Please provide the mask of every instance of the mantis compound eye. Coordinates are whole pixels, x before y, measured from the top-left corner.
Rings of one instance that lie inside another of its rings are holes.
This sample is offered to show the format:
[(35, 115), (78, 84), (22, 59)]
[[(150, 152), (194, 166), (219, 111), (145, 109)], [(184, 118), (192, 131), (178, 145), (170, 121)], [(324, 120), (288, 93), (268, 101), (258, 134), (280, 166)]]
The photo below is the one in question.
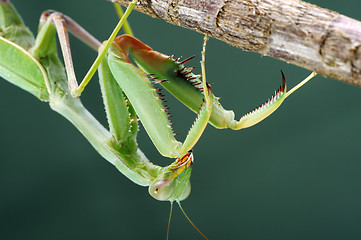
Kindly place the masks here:
[(175, 188), (176, 184), (174, 180), (175, 179), (168, 179), (166, 180), (155, 181), (150, 185), (149, 190), (149, 194), (156, 199), (162, 201), (167, 201), (173, 195)]

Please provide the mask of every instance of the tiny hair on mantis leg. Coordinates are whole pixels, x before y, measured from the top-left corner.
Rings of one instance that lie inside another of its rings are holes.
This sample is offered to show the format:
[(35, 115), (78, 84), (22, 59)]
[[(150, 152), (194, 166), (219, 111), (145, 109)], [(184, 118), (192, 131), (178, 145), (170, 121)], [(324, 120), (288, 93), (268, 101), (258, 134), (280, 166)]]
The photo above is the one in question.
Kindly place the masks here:
[[(79, 128), (85, 127), (80, 125), (84, 124), (88, 124), (93, 125), (91, 130), (96, 130), (99, 134), (100, 138), (109, 139), (110, 135), (112, 137), (111, 141), (108, 141), (107, 144), (103, 145), (102, 144), (96, 145), (96, 143), (99, 139), (97, 138), (89, 140), (93, 145), (103, 156), (103, 157), (107, 159), (112, 163), (120, 170), (122, 169), (121, 165), (125, 165), (130, 167), (131, 171), (124, 170), (125, 174), (129, 178), (141, 185), (149, 185), (149, 179), (156, 179), (157, 174), (159, 174), (161, 169), (149, 163), (144, 156), (140, 151), (135, 141), (135, 135), (137, 131), (136, 123), (138, 119), (137, 114), (135, 107), (134, 110), (130, 110), (128, 116), (125, 111), (121, 112), (113, 111), (110, 110), (111, 114), (115, 112), (117, 116), (108, 117), (108, 123), (102, 124), (106, 126), (108, 125), (113, 125), (108, 131), (104, 131), (100, 125), (97, 125), (95, 121), (87, 118), (87, 121), (83, 122), (84, 121), (77, 122), (78, 118), (72, 119), (67, 118)], [(216, 166), (221, 170), (222, 167), (228, 165), (228, 166), (232, 165), (234, 167), (238, 162), (247, 161), (247, 160), (240, 157), (225, 157), (230, 156), (226, 146), (223, 142), (223, 139), (217, 139), (218, 145), (220, 147), (222, 147), (222, 157), (216, 157), (217, 152), (221, 152), (213, 146), (203, 151), (199, 151), (199, 145), (196, 145), (195, 152), (197, 159), (195, 166), (197, 166), (197, 174), (199, 174), (203, 169), (198, 167), (206, 164), (208, 166)], [(222, 186), (213, 188), (208, 193), (212, 194), (212, 190), (219, 193), (224, 189), (225, 184), (229, 185), (230, 180), (228, 179), (233, 177), (229, 175), (225, 177), (220, 177), (219, 173), (215, 173), (212, 177), (217, 177), (219, 183), (223, 182)], [(142, 59), (144, 61), (149, 60), (144, 57), (139, 58), (141, 50), (142, 49), (132, 48), (131, 47), (130, 52), (135, 52), (135, 57), (132, 57), (138, 62), (140, 67), (149, 74), (152, 74), (147, 72), (147, 67), (154, 67), (148, 64), (141, 63)], [(165, 80), (161, 77), (163, 73), (157, 73), (161, 76), (156, 76), (153, 74), (153, 76), (149, 77), (151, 84), (155, 83), (154, 86), (157, 87), (161, 84), (165, 84), (165, 88), (173, 89), (171, 84), (176, 84), (179, 82), (172, 83), (168, 83), (168, 81), (161, 82), (157, 83), (159, 81)], [(67, 99), (72, 105), (77, 111), (78, 116), (82, 116), (83, 117), (88, 116), (88, 112), (82, 111), (83, 109), (80, 104), (75, 98), (75, 100), (71, 99)], [(58, 148), (58, 149), (51, 153), (46, 155), (48, 162), (58, 162), (55, 160), (56, 155), (61, 152), (68, 152), (75, 147), (70, 147), (70, 149), (64, 150)], [(209, 72), (208, 73), (208, 78), (210, 82), (215, 82), (215, 86), (212, 89), (216, 94), (223, 84), (222, 79), (218, 82), (216, 78), (215, 80)], [(191, 161), (182, 161), (182, 160), (178, 163), (174, 163), (173, 171), (177, 169), (180, 171), (186, 168), (181, 168), (187, 166)], [(129, 119), (128, 123), (130, 123), (127, 128), (124, 129), (127, 130), (122, 132), (118, 129), (122, 129), (121, 126), (125, 126), (118, 122), (120, 121), (112, 121), (112, 119)], [(197, 102), (195, 103), (190, 102), (187, 106), (191, 108), (193, 111), (197, 112), (200, 107), (203, 103), (198, 104)], [(241, 101), (234, 102), (232, 105), (228, 104), (226, 106), (237, 106), (248, 98), (241, 96), (237, 99)], [(79, 158), (85, 158), (81, 156), (86, 152), (81, 152), (79, 153), (76, 149), (75, 151), (78, 157), (73, 157), (73, 163), (77, 162)], [(74, 114), (67, 112), (67, 108), (60, 107), (62, 109), (56, 108), (60, 106), (55, 106), (58, 102), (53, 103), (53, 108), (59, 111), (65, 111), (65, 114)], [(129, 157), (128, 159), (129, 161), (125, 163), (122, 163), (126, 157), (123, 156), (118, 159), (119, 155), (124, 155), (127, 154), (135, 154), (134, 157)], [(128, 108), (126, 109), (130, 109), (134, 106), (128, 104), (127, 101), (130, 102), (129, 98), (126, 99), (123, 95), (124, 99), (124, 103), (123, 107)], [(86, 88), (81, 97), (86, 105), (88, 103), (84, 99), (88, 96), (88, 88)], [(127, 139), (127, 149), (125, 150), (124, 148), (120, 149), (119, 148), (120, 145), (124, 144), (123, 139)], [(161, 180), (157, 182), (153, 180), (155, 186), (164, 186), (162, 184), (164, 180)], [(121, 190), (122, 194), (127, 196), (131, 196), (131, 193), (125, 192), (125, 190), (121, 188), (117, 188)], [(134, 215), (138, 215), (138, 212), (133, 212), (128, 214), (124, 213), (120, 213), (119, 216), (126, 214), (126, 216)], [(162, 150), (163, 154), (165, 151), (165, 155), (175, 156), (175, 152), (167, 152), (164, 150)], [(91, 179), (98, 181), (102, 178), (94, 174)], [(200, 157), (206, 152), (215, 155), (208, 157)], [(118, 104), (112, 107), (111, 104), (108, 104), (108, 111), (113, 108), (119, 108)], [(123, 92), (116, 93), (116, 99), (121, 99)], [(43, 100), (47, 97), (45, 93), (50, 91), (46, 90), (44, 94), (39, 94)], [(162, 199), (167, 198), (163, 195), (169, 195), (169, 191), (167, 191), (160, 197), (162, 201)], [(179, 234), (177, 230), (173, 230), (171, 234), (171, 240), (177, 232)], [(226, 98), (231, 97), (222, 93), (223, 97), (222, 101), (228, 99)], [(48, 134), (43, 137), (50, 140), (53, 136)], [(213, 200), (205, 198), (204, 199), (205, 204), (207, 204)], [(204, 218), (202, 215), (198, 215), (203, 219), (201, 220), (196, 220), (197, 223), (202, 223)], [(207, 137), (206, 141), (210, 144), (212, 144), (212, 139)], [(240, 79), (244, 80), (241, 74), (233, 79)], [(164, 145), (161, 139), (160, 143), (155, 144), (157, 147), (157, 144), (161, 147)], [(84, 134), (86, 134), (87, 129), (79, 129)], [(288, 117), (283, 123), (288, 125), (289, 123)], [(239, 147), (238, 151), (241, 155), (243, 147)], [(105, 76), (106, 72), (106, 65), (102, 72)], [(211, 180), (206, 177), (209, 181), (208, 183), (204, 182), (204, 186), (208, 185)], [(75, 60), (75, 69), (77, 70), (78, 63)], [(185, 92), (189, 90), (187, 90), (187, 86), (180, 92)], [(47, 88), (46, 83), (44, 86), (41, 86), (42, 90)], [(92, 163), (91, 159), (87, 159), (87, 164)], [(167, 187), (173, 188), (172, 183), (171, 183), (167, 185)], [(215, 209), (221, 206), (218, 206), (215, 205), (210, 208)], [(196, 92), (197, 96), (202, 96), (201, 92)], [(242, 192), (242, 188), (237, 187), (237, 191)], [(128, 130), (135, 131), (135, 132), (128, 134), (127, 132)], [(256, 116), (261, 116), (262, 119), (264, 115), (257, 113)], [(176, 110), (170, 109), (170, 113), (172, 114)], [(168, 180), (170, 176), (168, 174), (164, 179)], [(63, 161), (68, 162), (69, 160), (69, 156)], [(174, 87), (173, 91), (182, 88)], [(183, 102), (189, 101), (180, 97)], [(260, 157), (253, 156), (255, 157), (251, 158), (256, 160)], [(273, 69), (268, 69), (267, 71), (272, 73)], [(227, 77), (227, 69), (223, 75)], [(65, 138), (64, 142), (69, 142), (69, 139)], [(178, 62), (182, 62), (184, 60), (179, 58)], [(208, 65), (207, 70), (208, 72), (211, 69)], [(123, 209), (125, 207), (123, 205), (118, 207)], [(223, 118), (214, 118), (218, 121)], [(87, 135), (88, 138), (90, 138), (94, 135)], [(39, 161), (39, 159), (34, 159), (33, 162)], [(108, 34), (107, 32), (104, 36), (104, 40)], [(102, 91), (106, 88), (104, 83)], [(107, 96), (111, 96), (111, 94), (102, 94)], [(83, 173), (86, 171), (82, 168), (81, 172)], [(162, 42), (162, 37), (157, 41)], [(242, 133), (242, 136), (247, 135), (247, 133)], [(200, 46), (200, 40), (198, 44), (192, 44)], [(210, 47), (210, 53), (213, 48), (213, 46)], [(192, 104), (197, 106), (192, 108), (191, 106)], [(38, 149), (40, 147), (34, 147), (34, 150)], [(178, 225), (173, 225), (172, 227), (173, 229)], [(287, 74), (288, 77), (288, 69), (287, 71), (283, 68)], [(49, 65), (47, 69), (44, 66), (44, 70), (49, 69)], [(232, 86), (228, 86), (228, 88), (235, 88)], [(9, 99), (14, 99), (10, 95)], [(192, 211), (192, 216), (194, 216), (193, 209)], [(161, 223), (162, 227), (166, 224)], [(246, 68), (242, 71), (248, 71)], [(40, 148), (46, 148), (44, 145)], [(148, 224), (154, 222), (148, 221)], [(158, 222), (157, 225), (152, 226), (160, 226)], [(135, 32), (138, 33), (137, 27)], [(140, 122), (143, 120), (139, 117)], [(39, 74), (43, 74), (41, 70)], [(114, 82), (110, 82), (110, 84), (114, 84)], [(194, 84), (198, 86), (202, 84)], [(150, 135), (154, 135), (154, 133), (150, 133)], [(7, 159), (12, 160), (8, 156)], [(118, 182), (118, 178), (114, 180)], [(120, 227), (121, 231), (124, 227)], [(118, 49), (118, 46), (113, 47)], [(304, 94), (299, 94), (300, 97)], [(122, 118), (122, 113), (125, 115)], [(252, 90), (255, 94), (257, 92)], [(59, 101), (61, 99), (54, 99)], [(52, 38), (55, 40), (57, 37)], [(176, 58), (172, 59), (176, 61)], [(112, 64), (116, 64), (113, 61)], [(152, 80), (151, 78), (157, 78)], [(91, 83), (95, 85), (97, 83)], [(52, 84), (50, 87), (54, 87)], [(300, 118), (303, 118), (302, 114)], [(176, 116), (172, 117), (176, 119)], [(143, 145), (139, 146), (143, 148)], [(58, 163), (52, 163), (57, 165)], [(65, 169), (64, 172), (68, 172)], [(113, 183), (107, 185), (113, 185)], [(93, 199), (91, 196), (89, 199)], [(138, 208), (142, 208), (139, 205)], [(166, 216), (163, 213), (162, 216)], [(207, 216), (205, 213), (203, 216)], [(138, 223), (141, 220), (137, 220)], [(219, 230), (223, 232), (223, 229)], [(152, 130), (147, 129), (151, 132)], [(241, 182), (242, 180), (236, 181)], [(45, 62), (41, 64), (46, 64)], [(66, 88), (62, 90), (65, 91)], [(242, 143), (238, 145), (243, 145)], [(58, 160), (60, 162), (63, 160)], [(272, 161), (271, 159), (267, 161)], [(164, 173), (163, 176), (167, 174)], [(156, 185), (155, 183), (160, 183)], [(113, 190), (115, 192), (118, 190)], [(176, 97), (178, 96), (174, 94)], [(27, 105), (27, 103), (23, 105)], [(65, 125), (63, 128), (65, 129)], [(63, 157), (63, 153), (61, 154)], [(228, 172), (231, 170), (230, 168)], [(139, 36), (138, 34), (135, 35)], [(116, 125), (119, 124), (120, 126)], [(192, 78), (192, 76), (189, 77)], [(31, 142), (28, 143), (31, 144)], [(40, 155), (43, 156), (43, 154)], [(86, 200), (88, 202), (90, 201)], [(201, 228), (204, 229), (204, 227)], [(208, 230), (205, 231), (208, 232)], [(44, 121), (47, 122), (49, 121)], [(155, 157), (150, 157), (153, 158)], [(120, 183), (115, 183), (118, 184)], [(227, 203), (222, 203), (225, 204)]]

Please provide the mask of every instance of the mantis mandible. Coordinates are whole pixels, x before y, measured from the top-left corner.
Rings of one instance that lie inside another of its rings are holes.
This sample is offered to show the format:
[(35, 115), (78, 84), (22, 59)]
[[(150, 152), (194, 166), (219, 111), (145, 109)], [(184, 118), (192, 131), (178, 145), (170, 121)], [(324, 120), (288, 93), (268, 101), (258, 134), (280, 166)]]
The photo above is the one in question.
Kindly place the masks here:
[[(286, 97), (315, 75), (315, 72), (287, 93), (285, 78), (281, 87), (270, 100), (260, 107), (241, 117), (239, 121), (235, 120), (233, 111), (225, 110), (213, 94), (205, 79), (205, 42), (202, 54), (202, 78), (183, 65), (191, 59), (180, 60), (158, 53), (132, 36), (126, 35), (114, 38), (130, 12), (136, 1), (127, 10), (117, 29), (107, 42), (102, 45), (95, 39), (69, 18), (56, 12), (48, 11), (42, 15), (38, 36), (34, 39), (8, 1), (0, 1), (5, 21), (0, 24), (9, 32), (3, 32), (0, 41), (1, 56), (0, 62), (1, 66), (0, 75), (12, 83), (31, 93), (41, 100), (49, 102), (51, 108), (67, 118), (87, 139), (100, 154), (132, 181), (142, 186), (149, 186), (149, 192), (156, 200), (181, 202), (190, 194), (190, 177), (193, 161), (192, 149), (202, 134), (208, 122), (217, 128), (229, 128), (237, 130), (251, 126), (263, 120), (277, 109)], [(78, 98), (91, 78), (98, 66), (93, 67), (78, 87), (72, 65), (70, 51), (67, 35), (67, 27), (94, 49), (99, 50), (99, 76), (109, 127), (108, 131), (85, 109)], [(198, 115), (184, 142), (177, 141), (173, 135), (166, 109), (162, 103), (162, 97), (153, 85), (161, 85), (185, 105)], [(156, 166), (149, 161), (137, 146), (136, 138), (138, 131), (138, 117), (156, 147), (163, 156), (177, 159), (167, 167)], [(58, 32), (66, 67), (66, 74), (57, 54), (55, 40)], [(129, 52), (140, 68), (134, 66), (128, 59)]]

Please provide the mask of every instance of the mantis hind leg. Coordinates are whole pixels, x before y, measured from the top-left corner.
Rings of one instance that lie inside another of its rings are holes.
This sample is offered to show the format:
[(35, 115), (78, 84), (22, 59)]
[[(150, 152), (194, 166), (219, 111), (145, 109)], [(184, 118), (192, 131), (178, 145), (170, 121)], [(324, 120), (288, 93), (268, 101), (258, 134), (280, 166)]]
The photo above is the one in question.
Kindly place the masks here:
[(57, 12), (50, 10), (44, 13), (43, 16), (48, 20), (54, 23), (57, 30), (58, 35), (65, 64), (70, 92), (73, 97), (79, 97), (95, 73), (97, 69), (101, 63), (111, 44), (113, 40), (118, 33), (124, 23), (137, 2), (137, 0), (133, 0), (120, 20), (110, 36), (107, 42), (98, 56), (94, 62), (83, 79), (80, 85), (78, 85), (76, 78), (71, 54), (68, 34), (68, 30), (78, 38), (84, 42), (92, 48), (96, 50), (101, 46), (101, 43), (74, 21), (69, 17)]

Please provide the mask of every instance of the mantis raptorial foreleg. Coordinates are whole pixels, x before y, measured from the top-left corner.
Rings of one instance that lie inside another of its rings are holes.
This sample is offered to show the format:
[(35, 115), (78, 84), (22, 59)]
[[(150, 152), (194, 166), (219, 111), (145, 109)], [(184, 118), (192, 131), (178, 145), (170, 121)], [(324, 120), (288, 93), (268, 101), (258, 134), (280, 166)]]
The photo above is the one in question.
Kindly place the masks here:
[[(119, 85), (124, 91), (135, 109), (145, 128), (148, 134), (161, 154), (170, 157), (180, 157), (187, 153), (192, 148), (199, 138), (206, 126), (211, 113), (213, 103), (212, 94), (204, 94), (204, 104), (200, 103), (199, 107), (201, 109), (197, 118), (189, 132), (183, 144), (180, 144), (174, 137), (166, 111), (162, 104), (161, 97), (157, 93), (156, 89), (152, 88), (146, 74), (131, 64), (127, 56), (129, 51), (133, 53), (133, 49), (143, 49), (146, 45), (134, 38), (127, 35), (123, 35), (113, 40), (121, 51), (112, 51), (109, 53), (108, 62), (110, 69)], [(163, 55), (159, 53), (155, 53), (152, 57), (152, 61), (156, 62), (160, 65), (165, 65), (163, 61), (164, 59)], [(206, 84), (203, 78), (203, 84)], [(149, 52), (149, 48), (145, 51)]]
[[(117, 41), (121, 44), (123, 49), (130, 52), (133, 58), (142, 69), (149, 74), (158, 79), (167, 79), (159, 83), (175, 97), (194, 112), (199, 113), (199, 106), (207, 93), (202, 90), (206, 88), (203, 81), (199, 80), (199, 75), (195, 75), (191, 72), (193, 68), (187, 68), (183, 65), (193, 58), (192, 56), (180, 62), (180, 58), (175, 59), (171, 56), (165, 55), (153, 50), (152, 48), (132, 37), (128, 36), (121, 36)], [(310, 75), (288, 92), (286, 86), (286, 79), (282, 72), (282, 85), (268, 101), (259, 107), (241, 117), (239, 121), (235, 120), (234, 112), (223, 108), (219, 102), (217, 97), (210, 95), (213, 99), (212, 113), (209, 119), (210, 123), (217, 128), (230, 128), (234, 130), (238, 130), (252, 126), (265, 119), (275, 111), (289, 95), (315, 76), (317, 72), (312, 72)]]

